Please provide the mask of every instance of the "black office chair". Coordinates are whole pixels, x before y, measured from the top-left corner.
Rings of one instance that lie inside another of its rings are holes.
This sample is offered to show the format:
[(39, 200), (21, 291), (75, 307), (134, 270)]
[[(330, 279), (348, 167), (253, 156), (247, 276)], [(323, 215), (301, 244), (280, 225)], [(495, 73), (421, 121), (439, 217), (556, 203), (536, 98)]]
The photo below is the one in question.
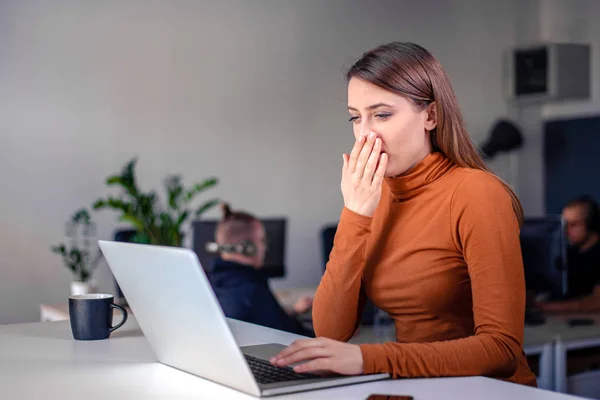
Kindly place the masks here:
[(131, 242), (133, 237), (137, 232), (136, 230), (130, 229), (125, 229), (121, 230), (117, 230), (114, 235), (114, 241), (121, 242)]
[(326, 226), (322, 229), (321, 234), (322, 255), (323, 259), (323, 271), (325, 270), (326, 266), (329, 259), (329, 256), (333, 247), (334, 238), (336, 233), (337, 227), (337, 223), (336, 225)]
[[(334, 238), (337, 230), (337, 224), (335, 225), (328, 225), (322, 228), (321, 233), (322, 254), (323, 258), (323, 270), (325, 271), (334, 242)], [(369, 300), (367, 300), (363, 314), (361, 322), (362, 325), (373, 325), (375, 316), (378, 312), (378, 308)]]

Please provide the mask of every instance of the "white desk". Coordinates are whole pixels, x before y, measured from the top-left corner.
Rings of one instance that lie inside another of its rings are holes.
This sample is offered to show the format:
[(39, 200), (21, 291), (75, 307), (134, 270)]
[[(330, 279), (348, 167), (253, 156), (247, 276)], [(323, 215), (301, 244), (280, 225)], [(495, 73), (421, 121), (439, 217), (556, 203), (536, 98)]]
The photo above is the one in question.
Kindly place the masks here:
[[(64, 400), (97, 399), (177, 399), (186, 398), (211, 399), (252, 399), (252, 397), (181, 371), (159, 364), (132, 316), (124, 327), (116, 332), (107, 340), (91, 342), (80, 342), (72, 339), (68, 321), (0, 326), (0, 388), (3, 398), (35, 399), (40, 398), (59, 398)], [(277, 397), (279, 399), (364, 399), (372, 393), (409, 394), (414, 396), (416, 400), (478, 400), (484, 398), (488, 400), (522, 399), (533, 400), (549, 400), (574, 399), (574, 397), (480, 377), (462, 378), (393, 380), (307, 392)], [(230, 319), (230, 325), (239, 344), (248, 345), (274, 342), (288, 344), (295, 339), (294, 335), (236, 321)]]
[[(555, 325), (546, 324), (535, 327), (525, 327), (524, 338), (524, 351), (529, 356), (539, 356), (538, 388), (550, 390), (556, 390), (557, 381), (562, 382), (567, 378), (562, 378), (555, 365), (555, 360), (557, 352), (554, 346), (557, 338), (557, 333), (547, 327)], [(396, 341), (394, 328), (376, 331), (372, 326), (362, 326), (350, 342), (355, 343), (379, 343), (391, 341)], [(41, 322), (68, 320), (68, 303), (55, 305), (41, 304), (40, 309)], [(294, 288), (292, 289), (282, 289), (275, 292), (278, 299), (282, 304), (290, 306), (301, 297), (314, 295), (315, 288)], [(115, 321), (120, 321), (120, 313), (115, 309)], [(565, 393), (565, 390), (558, 390)]]

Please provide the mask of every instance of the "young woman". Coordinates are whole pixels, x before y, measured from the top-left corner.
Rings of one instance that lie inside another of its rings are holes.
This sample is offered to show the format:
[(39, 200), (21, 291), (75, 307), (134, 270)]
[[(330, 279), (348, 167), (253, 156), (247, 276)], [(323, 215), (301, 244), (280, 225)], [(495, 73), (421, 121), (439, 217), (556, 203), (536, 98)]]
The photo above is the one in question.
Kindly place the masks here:
[[(529, 368), (522, 347), (524, 326), (525, 288), (518, 228), (523, 217), (521, 204), (512, 190), (486, 168), (467, 132), (450, 81), (438, 61), (426, 49), (411, 43), (389, 43), (365, 53), (348, 71), (348, 107), (356, 141), (350, 155), (344, 154), (341, 187), (345, 206), (342, 212), (330, 259), (314, 300), (313, 319), (317, 339), (298, 340), (271, 360), (274, 365), (285, 366), (299, 362), (296, 372), (332, 372), (349, 375), (389, 372), (395, 377), (488, 376), (534, 386), (537, 380)], [(391, 343), (354, 345), (347, 343), (357, 329), (366, 298), (391, 315), (395, 321), (396, 341)]]

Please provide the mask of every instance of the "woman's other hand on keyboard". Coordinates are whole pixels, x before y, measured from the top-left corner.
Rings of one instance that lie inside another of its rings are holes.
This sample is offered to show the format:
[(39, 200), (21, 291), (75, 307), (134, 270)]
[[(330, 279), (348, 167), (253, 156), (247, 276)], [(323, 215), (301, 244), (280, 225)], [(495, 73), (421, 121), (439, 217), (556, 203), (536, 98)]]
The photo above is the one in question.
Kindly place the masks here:
[(294, 371), (298, 373), (315, 373), (319, 374), (331, 372), (344, 375), (359, 375), (363, 373), (363, 360), (362, 353), (359, 346), (326, 338), (310, 339), (298, 340), (294, 342), (276, 356), (270, 360), (273, 365), (283, 367), (298, 363), (302, 363), (294, 367)]

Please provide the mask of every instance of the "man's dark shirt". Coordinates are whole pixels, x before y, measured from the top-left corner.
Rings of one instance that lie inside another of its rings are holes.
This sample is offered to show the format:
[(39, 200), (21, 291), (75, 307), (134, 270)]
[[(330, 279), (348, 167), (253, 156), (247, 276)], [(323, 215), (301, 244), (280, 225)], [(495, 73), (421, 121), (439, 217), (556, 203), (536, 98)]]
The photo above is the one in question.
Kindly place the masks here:
[(251, 266), (218, 259), (214, 262), (210, 280), (217, 297), (227, 317), (305, 336), (314, 337), (314, 333), (303, 327), (297, 319), (287, 314), (278, 302), (272, 293), (265, 277), (260, 271)]
[(580, 252), (577, 248), (572, 247), (568, 249), (567, 255), (568, 269), (569, 293), (569, 297), (580, 297), (590, 295), (593, 291), (596, 285), (600, 283), (600, 242), (599, 242), (584, 252)]

